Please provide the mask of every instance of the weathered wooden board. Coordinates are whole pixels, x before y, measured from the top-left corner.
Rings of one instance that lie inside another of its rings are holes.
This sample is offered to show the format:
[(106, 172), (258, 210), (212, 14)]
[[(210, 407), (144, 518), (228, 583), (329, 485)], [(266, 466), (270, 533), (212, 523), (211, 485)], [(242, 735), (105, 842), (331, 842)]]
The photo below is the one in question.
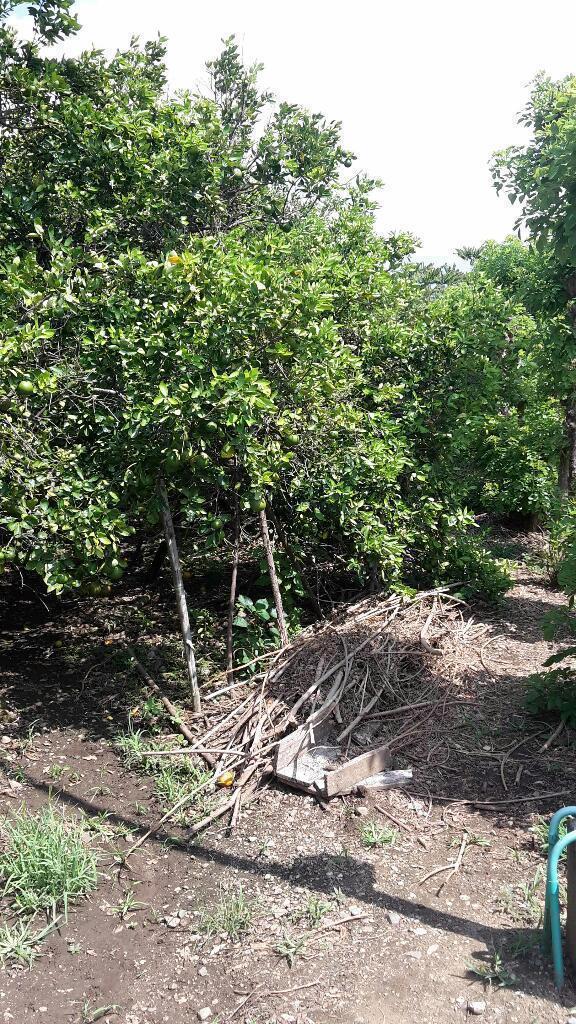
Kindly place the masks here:
[(311, 727), (307, 722), (279, 741), (274, 762), (274, 769), (277, 774), (297, 757), (303, 753), (311, 747), (316, 745), (324, 740), (328, 731), (326, 723), (321, 723)]
[(354, 758), (341, 767), (326, 772), (325, 790), (327, 798), (350, 793), (360, 783), (384, 770), (390, 762), (391, 754), (388, 746), (383, 746)]
[(356, 788), (357, 792), (361, 795), (365, 795), (382, 790), (402, 787), (412, 781), (413, 775), (413, 769), (399, 769), (382, 772), (363, 780)]
[(341, 753), (340, 747), (318, 745), (307, 749), (298, 754), (296, 758), (281, 768), (276, 768), (276, 778), (285, 784), (305, 791), (314, 793), (322, 797), (325, 795), (325, 785), (326, 769)]

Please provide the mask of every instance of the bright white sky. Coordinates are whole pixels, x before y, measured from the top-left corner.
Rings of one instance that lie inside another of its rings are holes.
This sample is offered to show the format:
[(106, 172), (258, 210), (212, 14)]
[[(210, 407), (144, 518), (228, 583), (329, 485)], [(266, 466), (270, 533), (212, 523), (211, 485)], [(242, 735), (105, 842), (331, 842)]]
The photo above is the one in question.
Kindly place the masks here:
[(438, 262), (452, 261), (456, 247), (506, 235), (512, 229), (516, 210), (493, 190), (487, 163), (493, 151), (523, 139), (515, 118), (527, 99), (527, 86), (539, 69), (557, 77), (576, 72), (576, 4), (571, 0), (441, 0), (270, 0), (80, 0), (74, 8), (84, 28), (76, 41), (67, 43), (69, 53), (93, 44), (108, 51), (125, 46), (134, 33), (145, 39), (160, 33), (168, 38), (168, 66), (171, 86), (195, 88), (206, 83), (204, 63), (219, 52), (222, 37), (235, 33), (246, 60), (265, 63), (263, 83), (281, 99), (297, 102), (343, 122), (343, 142), (358, 155), (358, 166), (384, 181), (378, 222), (381, 229), (411, 230), (423, 242), (422, 259)]

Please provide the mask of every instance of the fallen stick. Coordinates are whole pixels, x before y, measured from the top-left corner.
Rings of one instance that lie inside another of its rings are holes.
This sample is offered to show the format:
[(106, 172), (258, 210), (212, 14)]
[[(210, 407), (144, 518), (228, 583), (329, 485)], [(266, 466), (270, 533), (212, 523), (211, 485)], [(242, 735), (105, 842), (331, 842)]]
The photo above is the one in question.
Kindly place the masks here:
[(539, 749), (536, 753), (539, 755), (545, 752), (549, 747), (558, 737), (562, 732), (566, 723), (562, 720), (559, 725), (552, 733), (545, 742)]
[[(438, 704), (438, 699), (422, 701), (411, 704), (407, 704), (381, 712), (372, 713), (366, 716), (366, 720), (372, 720), (387, 717), (417, 709)], [(476, 706), (481, 702), (473, 700), (464, 699), (460, 700), (450, 700), (450, 706), (457, 705), (465, 705)]]
[(481, 801), (475, 800), (456, 798), (450, 798), (433, 794), (429, 794), (432, 799), (437, 801), (455, 803), (472, 806), (479, 806), (488, 807), (535, 801), (569, 795), (571, 790), (564, 790), (551, 793), (544, 793), (528, 796), (498, 800)]
[(213, 779), (211, 778), (194, 789), (191, 793), (187, 794), (182, 798), (159, 819), (152, 828), (137, 840), (123, 856), (124, 861), (149, 838), (157, 832), (163, 823), (173, 816), (173, 814), (186, 804), (195, 798), (198, 793), (213, 785)]
[(427, 639), (427, 632), (436, 611), (436, 596), (434, 596), (431, 609), (425, 622), (420, 632), (420, 643), (423, 649), (428, 653), (441, 656), (442, 652), (440, 649), (434, 647)]
[(439, 887), (435, 896), (439, 896), (442, 890), (447, 883), (459, 869), (461, 865), (468, 842), (468, 834), (465, 832), (463, 836), (457, 857), (451, 869), (446, 877)]
[(282, 995), (287, 995), (305, 989), (318, 986), (321, 984), (320, 980), (316, 981), (310, 982), (304, 984), (298, 985), (288, 989), (278, 990), (269, 990), (266, 994), (267, 996)]
[(381, 806), (380, 804), (376, 803), (375, 806), (378, 811), (382, 814), (388, 818), (399, 827), (404, 829), (412, 835), (413, 830), (407, 825), (403, 822), (395, 817)]
[[(171, 717), (176, 727), (179, 731), (191, 744), (195, 744), (198, 738), (191, 731), (181, 720), (179, 711), (162, 692), (160, 688), (145, 667), (139, 660), (133, 648), (127, 646), (126, 649), (132, 659), (136, 669), (148, 686), (159, 698)], [(214, 767), (214, 760), (209, 753), (201, 755), (209, 767)]]
[(250, 999), (254, 997), (257, 993), (263, 986), (265, 982), (259, 982), (237, 1005), (234, 1010), (229, 1013), (226, 1019), (231, 1020), (246, 1004)]
[(184, 755), (190, 756), (196, 754), (202, 755), (205, 754), (229, 754), (243, 756), (246, 752), (243, 750), (230, 748), (226, 749), (206, 748), (190, 748), (182, 747), (169, 750), (148, 750), (140, 752), (140, 756), (156, 757)]

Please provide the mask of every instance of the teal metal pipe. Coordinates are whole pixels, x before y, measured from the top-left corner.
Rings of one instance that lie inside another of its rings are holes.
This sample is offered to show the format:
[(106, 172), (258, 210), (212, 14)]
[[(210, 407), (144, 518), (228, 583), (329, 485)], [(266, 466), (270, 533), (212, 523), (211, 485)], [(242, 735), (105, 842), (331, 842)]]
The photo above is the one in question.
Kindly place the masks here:
[[(550, 953), (553, 945), (552, 940), (553, 930), (551, 920), (551, 899), (549, 895), (550, 881), (550, 868), (551, 854), (558, 840), (559, 830), (562, 823), (568, 817), (576, 816), (576, 806), (572, 805), (563, 807), (552, 816), (549, 827), (548, 836), (548, 858), (545, 908), (543, 926), (543, 947), (545, 952)], [(559, 927), (559, 907), (558, 909), (558, 929)], [(562, 975), (563, 977), (563, 969), (561, 964)], [(558, 905), (558, 897), (555, 904)]]
[[(556, 842), (550, 852), (548, 863), (546, 893), (545, 928), (548, 923), (551, 946), (555, 983), (559, 989), (564, 985), (564, 971), (560, 915), (558, 869), (558, 863), (561, 855), (566, 848), (576, 841), (576, 831), (568, 833)], [(572, 814), (575, 809), (571, 809)]]

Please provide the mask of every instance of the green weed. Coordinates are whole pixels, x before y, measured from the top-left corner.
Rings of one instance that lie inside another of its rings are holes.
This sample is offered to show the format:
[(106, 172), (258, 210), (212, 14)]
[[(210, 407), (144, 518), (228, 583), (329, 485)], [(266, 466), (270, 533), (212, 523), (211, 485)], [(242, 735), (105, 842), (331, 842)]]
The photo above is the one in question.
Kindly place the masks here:
[(369, 821), (362, 827), (361, 838), (362, 845), (368, 848), (380, 848), (394, 845), (398, 835), (397, 830), (379, 824), (375, 822)]
[(17, 920), (14, 925), (4, 924), (0, 926), (0, 965), (5, 966), (11, 962), (21, 963), (31, 967), (34, 961), (40, 954), (38, 947), (41, 942), (54, 928), (56, 922), (52, 921), (45, 927), (37, 932), (33, 932), (33, 921)]
[(311, 895), (305, 907), (301, 910), (294, 912), (292, 920), (297, 921), (306, 920), (311, 927), (316, 927), (333, 908), (333, 904), (322, 899), (315, 895)]
[(81, 827), (69, 821), (51, 805), (36, 813), (30, 813), (23, 807), (10, 818), (6, 819), (3, 826), (4, 848), (0, 858), (0, 877), (3, 881), (5, 894), (13, 898), (13, 906), (19, 912), (31, 914), (49, 910), (54, 917), (58, 908), (62, 908), (66, 917), (69, 900), (88, 895), (97, 885), (96, 855), (84, 843)]
[(503, 911), (516, 921), (520, 921), (533, 925), (539, 924), (542, 916), (542, 903), (540, 892), (543, 875), (543, 869), (539, 865), (532, 880), (507, 886), (502, 890), (498, 901)]
[(306, 937), (292, 938), (285, 935), (282, 940), (274, 947), (274, 952), (281, 958), (286, 960), (289, 967), (292, 967), (297, 957), (302, 955), (306, 945)]
[(515, 976), (507, 968), (504, 964), (499, 953), (495, 951), (491, 953), (489, 962), (469, 962), (466, 966), (467, 971), (475, 976), (482, 981), (485, 987), (491, 987), (494, 985), (499, 988), (508, 986), (514, 984), (515, 980)]
[(241, 884), (235, 891), (221, 891), (220, 899), (212, 912), (203, 913), (200, 922), (201, 929), (209, 935), (223, 933), (227, 934), (231, 939), (236, 940), (250, 928), (254, 915), (255, 909), (253, 904), (246, 897)]

